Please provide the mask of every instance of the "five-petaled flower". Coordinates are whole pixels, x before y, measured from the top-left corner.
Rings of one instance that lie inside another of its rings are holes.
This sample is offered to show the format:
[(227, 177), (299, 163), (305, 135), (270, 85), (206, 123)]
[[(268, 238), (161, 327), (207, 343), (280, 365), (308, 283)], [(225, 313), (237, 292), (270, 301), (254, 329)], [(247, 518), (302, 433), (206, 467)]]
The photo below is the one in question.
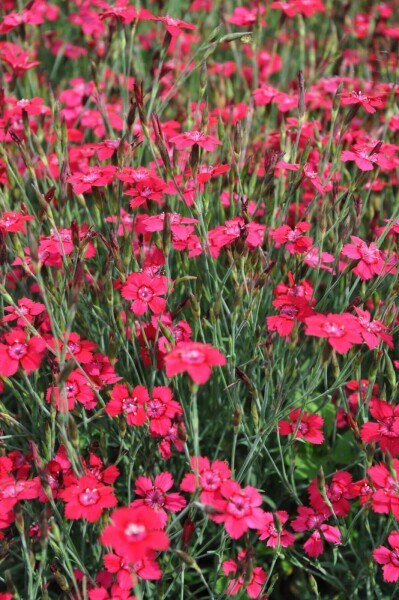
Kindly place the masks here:
[(373, 551), (373, 557), (376, 562), (383, 565), (383, 577), (386, 582), (396, 582), (399, 578), (399, 532), (393, 530), (388, 537), (388, 542), (391, 547), (391, 549), (381, 545)]
[(133, 300), (131, 307), (132, 312), (137, 315), (142, 315), (150, 309), (153, 313), (157, 315), (163, 312), (166, 306), (166, 299), (161, 297), (167, 293), (168, 289), (168, 281), (165, 275), (158, 275), (152, 276), (145, 272), (136, 272), (130, 274), (122, 288), (122, 296), (128, 300)]
[(178, 343), (165, 357), (166, 374), (168, 378), (186, 371), (196, 384), (203, 384), (207, 382), (211, 375), (212, 366), (222, 366), (226, 364), (226, 357), (217, 349), (207, 344), (196, 342), (187, 341)]
[(68, 519), (79, 519), (84, 518), (93, 523), (99, 519), (104, 509), (114, 507), (117, 503), (117, 499), (114, 494), (114, 489), (99, 482), (98, 479), (90, 475), (85, 475), (74, 482), (63, 490), (59, 492), (59, 497), (66, 502), (65, 511), (65, 517)]

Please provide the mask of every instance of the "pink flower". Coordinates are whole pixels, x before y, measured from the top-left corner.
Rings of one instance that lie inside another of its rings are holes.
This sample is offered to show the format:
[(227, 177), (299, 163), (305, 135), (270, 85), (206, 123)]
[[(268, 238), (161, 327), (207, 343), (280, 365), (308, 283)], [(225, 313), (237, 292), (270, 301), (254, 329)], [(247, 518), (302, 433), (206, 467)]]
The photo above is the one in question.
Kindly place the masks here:
[(243, 550), (239, 552), (237, 562), (231, 559), (224, 561), (222, 565), (223, 573), (227, 576), (232, 574), (236, 577), (230, 580), (226, 593), (228, 595), (235, 595), (239, 593), (241, 589), (245, 588), (246, 594), (251, 598), (255, 599), (259, 598), (262, 589), (267, 579), (267, 574), (262, 567), (253, 567), (251, 552)]
[(213, 151), (217, 145), (221, 145), (220, 141), (214, 137), (204, 134), (201, 132), (195, 130), (176, 135), (169, 140), (169, 141), (175, 145), (178, 150), (189, 148), (195, 145), (197, 145), (205, 150)]
[(25, 228), (24, 223), (28, 221), (35, 220), (35, 217), (28, 215), (24, 215), (20, 213), (16, 212), (4, 212), (0, 219), (0, 231), (5, 232), (11, 232), (9, 233), (18, 232), (25, 233)]
[(184, 477), (180, 485), (180, 489), (187, 492), (194, 493), (196, 489), (197, 482), (201, 491), (200, 496), (200, 501), (204, 504), (211, 504), (215, 498), (221, 498), (220, 491), (222, 483), (228, 480), (231, 476), (231, 472), (226, 461), (216, 460), (211, 463), (207, 457), (197, 457), (193, 456), (189, 458), (192, 469), (198, 474), (192, 473), (187, 473)]
[(111, 516), (111, 524), (107, 525), (100, 538), (101, 543), (114, 549), (119, 555), (124, 557), (129, 562), (133, 564), (149, 555), (152, 551), (167, 550), (170, 544), (168, 536), (162, 530), (161, 517), (152, 510), (146, 507), (124, 507), (114, 511)]
[(66, 502), (65, 511), (65, 517), (68, 519), (77, 519), (84, 518), (93, 523), (101, 517), (104, 508), (111, 508), (117, 504), (117, 499), (114, 494), (114, 488), (101, 484), (94, 476), (88, 475), (82, 477), (65, 489), (59, 492), (58, 496)]
[[(334, 474), (329, 484), (324, 483), (325, 493), (330, 502), (333, 507), (334, 511), (337, 516), (347, 516), (350, 509), (350, 504), (348, 500), (354, 497), (351, 487), (352, 483), (352, 477), (349, 472), (342, 471)], [(318, 486), (317, 477), (311, 483), (308, 488), (311, 506), (320, 513), (328, 508), (327, 505), (319, 490)]]
[(371, 321), (371, 316), (369, 311), (363, 310), (355, 306), (355, 310), (358, 315), (358, 319), (361, 329), (361, 334), (366, 345), (371, 349), (376, 348), (383, 340), (393, 350), (393, 338), (391, 334), (387, 333), (388, 327), (378, 320)]
[(109, 165), (102, 167), (90, 167), (86, 173), (76, 172), (67, 179), (68, 182), (73, 184), (73, 189), (76, 194), (83, 194), (81, 193), (92, 191), (92, 187), (103, 186), (110, 184), (113, 180), (114, 173), (117, 171), (117, 167)]
[(121, 588), (129, 590), (137, 583), (139, 578), (147, 580), (156, 580), (162, 578), (162, 573), (157, 563), (152, 557), (151, 553), (139, 561), (132, 565), (122, 557), (112, 553), (106, 553), (103, 558), (105, 567), (109, 573), (115, 574), (118, 584)]
[(223, 514), (212, 515), (212, 520), (218, 523), (224, 523), (226, 531), (232, 539), (238, 539), (249, 529), (261, 529), (263, 522), (263, 510), (259, 508), (263, 501), (262, 497), (258, 491), (253, 487), (249, 485), (242, 489), (237, 481), (229, 480), (222, 483), (220, 490), (221, 495), (220, 499), (214, 498), (211, 504)]
[(160, 297), (167, 293), (168, 289), (168, 282), (166, 276), (160, 275), (152, 276), (144, 272), (139, 272), (130, 274), (122, 288), (122, 296), (128, 300), (132, 300), (131, 309), (135, 315), (142, 315), (150, 309), (153, 313), (158, 315), (164, 311), (166, 306), (166, 300)]
[(361, 439), (368, 444), (375, 442), (379, 443), (382, 452), (388, 451), (391, 455), (396, 456), (399, 452), (399, 405), (393, 405), (388, 402), (379, 399), (370, 400), (370, 414), (377, 422), (370, 421), (363, 424), (360, 433)]
[(210, 377), (213, 366), (222, 366), (226, 364), (226, 357), (217, 349), (207, 344), (187, 341), (178, 343), (165, 357), (166, 374), (169, 378), (186, 370), (195, 383), (200, 384), (206, 383)]
[(276, 248), (279, 248), (282, 244), (286, 244), (286, 248), (291, 254), (308, 252), (314, 242), (311, 237), (302, 235), (311, 228), (311, 224), (306, 222), (300, 222), (293, 229), (286, 224), (274, 229), (269, 229), (269, 234), (276, 244)]
[(360, 170), (365, 171), (372, 171), (375, 165), (386, 168), (390, 168), (390, 163), (383, 154), (377, 151), (373, 153), (368, 148), (361, 145), (356, 145), (350, 150), (344, 150), (341, 154), (341, 159), (343, 162), (348, 161), (354, 161)]
[(290, 523), (295, 532), (314, 531), (304, 545), (305, 552), (311, 557), (316, 557), (320, 555), (324, 552), (324, 539), (331, 543), (340, 544), (341, 538), (341, 534), (338, 528), (323, 523), (331, 514), (328, 508), (322, 512), (316, 512), (313, 508), (302, 506), (298, 506), (298, 516)]
[(392, 513), (396, 520), (399, 520), (399, 487), (397, 482), (399, 475), (399, 460), (393, 459), (393, 467), (395, 474), (395, 479), (392, 475), (385, 464), (381, 463), (372, 467), (366, 471), (369, 476), (375, 489), (372, 496), (372, 508), (376, 513), (383, 514), (388, 514)]
[(341, 105), (343, 106), (356, 105), (363, 106), (363, 107), (367, 113), (372, 114), (376, 112), (376, 108), (383, 108), (383, 103), (381, 97), (375, 96), (368, 96), (364, 94), (360, 91), (355, 91), (349, 92), (345, 89), (341, 94)]
[(42, 338), (35, 336), (28, 339), (26, 331), (19, 329), (14, 329), (4, 335), (5, 343), (0, 343), (0, 375), (4, 377), (9, 377), (15, 374), (20, 366), (25, 370), (27, 376), (33, 371), (38, 370), (45, 354), (46, 347), (46, 343)]
[(178, 493), (167, 493), (173, 485), (174, 481), (171, 474), (167, 472), (163, 472), (156, 476), (153, 482), (149, 477), (142, 476), (137, 479), (135, 483), (135, 493), (140, 496), (144, 496), (143, 500), (139, 499), (131, 503), (131, 507), (146, 506), (157, 512), (160, 519), (161, 527), (164, 528), (167, 522), (168, 516), (166, 511), (177, 512), (181, 510), (186, 504), (186, 500)]
[(368, 244), (356, 236), (351, 236), (352, 244), (345, 244), (341, 251), (341, 254), (353, 260), (360, 260), (353, 270), (353, 272), (363, 280), (371, 279), (375, 275), (383, 275), (391, 271), (392, 272), (388, 265), (385, 265), (385, 261), (382, 253), (378, 248), (375, 243)]
[(106, 404), (105, 409), (108, 415), (112, 417), (122, 413), (126, 416), (126, 421), (128, 425), (140, 426), (144, 424), (147, 418), (147, 415), (144, 407), (145, 403), (149, 401), (149, 395), (147, 389), (143, 386), (136, 386), (130, 394), (127, 385), (121, 384), (116, 384), (111, 391), (111, 400)]
[(278, 428), (280, 435), (289, 435), (295, 432), (295, 439), (304, 439), (314, 444), (322, 444), (324, 440), (324, 436), (322, 430), (324, 419), (319, 415), (313, 414), (309, 414), (305, 411), (301, 411), (301, 409), (296, 409), (289, 414), (288, 420), (281, 420), (278, 424)]
[(306, 335), (328, 338), (329, 343), (338, 353), (343, 354), (347, 353), (351, 348), (353, 344), (361, 344), (363, 340), (360, 331), (360, 327), (356, 317), (349, 313), (334, 314), (330, 313), (328, 315), (318, 314), (306, 319)]
[(26, 327), (26, 320), (30, 323), (34, 322), (35, 317), (40, 314), (46, 310), (45, 305), (41, 303), (35, 302), (27, 298), (18, 299), (18, 308), (14, 308), (13, 306), (5, 306), (4, 310), (11, 314), (6, 315), (2, 320), (3, 323), (12, 321), (17, 319), (16, 324), (20, 327)]
[(165, 386), (155, 386), (152, 391), (152, 397), (147, 402), (147, 414), (150, 419), (149, 429), (151, 434), (163, 436), (167, 434), (172, 423), (172, 419), (177, 415), (183, 415), (183, 410), (181, 406), (177, 401), (173, 400), (173, 394), (171, 389)]
[(258, 532), (260, 541), (267, 540), (266, 546), (274, 548), (280, 546), (285, 548), (293, 545), (295, 541), (295, 535), (284, 529), (283, 526), (288, 520), (288, 513), (285, 511), (276, 511), (275, 513), (269, 512), (265, 512), (263, 518), (263, 524)]
[(383, 565), (383, 577), (386, 582), (396, 582), (399, 578), (399, 532), (393, 530), (388, 537), (388, 542), (391, 546), (392, 550), (383, 546), (379, 547), (373, 551), (373, 557), (376, 562)]

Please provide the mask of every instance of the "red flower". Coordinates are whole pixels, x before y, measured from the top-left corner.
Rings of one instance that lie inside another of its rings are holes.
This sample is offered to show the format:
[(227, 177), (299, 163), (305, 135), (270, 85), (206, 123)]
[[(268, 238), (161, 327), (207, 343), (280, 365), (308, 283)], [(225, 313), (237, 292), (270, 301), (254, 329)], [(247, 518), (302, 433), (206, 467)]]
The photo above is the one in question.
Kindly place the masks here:
[(73, 184), (73, 189), (76, 194), (83, 194), (81, 193), (92, 191), (92, 187), (103, 186), (110, 184), (117, 169), (117, 167), (109, 165), (102, 167), (90, 167), (88, 171), (84, 173), (80, 172), (75, 173), (67, 179), (68, 182)]
[(280, 435), (289, 435), (295, 432), (295, 439), (304, 439), (314, 444), (321, 444), (324, 440), (324, 436), (321, 429), (325, 420), (319, 415), (313, 414), (309, 414), (305, 411), (301, 411), (301, 409), (296, 409), (289, 414), (288, 420), (281, 420), (278, 424), (278, 428)]
[(149, 200), (156, 202), (160, 205), (166, 185), (163, 181), (151, 179), (151, 181), (139, 181), (131, 188), (125, 191), (125, 195), (133, 197), (130, 203), (130, 207), (133, 209), (143, 204)]
[(183, 415), (183, 410), (181, 406), (177, 401), (173, 400), (173, 394), (171, 389), (165, 386), (155, 386), (152, 391), (152, 397), (147, 402), (147, 414), (150, 419), (149, 429), (151, 434), (163, 436), (167, 434), (172, 423), (172, 419), (177, 415)]
[(97, 399), (92, 388), (85, 377), (79, 370), (74, 370), (67, 378), (65, 382), (65, 397), (64, 399), (60, 393), (61, 389), (57, 386), (49, 387), (46, 393), (46, 399), (50, 404), (53, 393), (55, 395), (56, 409), (63, 413), (67, 412), (67, 410), (73, 410), (76, 401), (80, 402), (87, 410), (93, 409), (97, 403)]
[(179, 512), (186, 504), (186, 500), (178, 493), (166, 494), (173, 485), (174, 481), (171, 474), (167, 472), (163, 472), (156, 476), (153, 482), (149, 477), (142, 476), (137, 479), (135, 483), (135, 493), (140, 496), (144, 496), (144, 500), (136, 500), (130, 505), (133, 507), (146, 506), (157, 512), (157, 514), (160, 518), (161, 527), (164, 528), (167, 522), (168, 517), (167, 510), (171, 512)]
[(223, 514), (212, 515), (212, 520), (218, 523), (224, 523), (226, 531), (232, 539), (238, 539), (249, 529), (261, 529), (263, 522), (263, 510), (259, 508), (263, 501), (262, 497), (258, 491), (252, 486), (248, 485), (242, 489), (237, 481), (229, 480), (222, 483), (220, 491), (221, 495), (221, 499), (213, 498), (212, 505)]
[(325, 5), (319, 0), (297, 0), (279, 1), (279, 0), (271, 3), (269, 8), (275, 9), (279, 9), (283, 11), (285, 15), (289, 17), (293, 17), (298, 14), (302, 14), (306, 17), (309, 17), (318, 12), (325, 12)]
[(360, 170), (365, 171), (372, 171), (376, 164), (381, 167), (388, 168), (392, 167), (390, 161), (381, 153), (377, 151), (373, 153), (368, 147), (360, 144), (353, 146), (351, 150), (344, 150), (341, 154), (341, 161), (354, 161)]
[[(235, 8), (233, 14), (226, 20), (234, 25), (241, 26), (251, 26), (255, 24), (257, 20), (258, 10), (260, 14), (264, 14), (265, 10), (265, 7), (260, 5), (252, 9), (251, 10), (245, 7), (241, 6)], [(261, 23), (262, 27), (266, 26), (266, 21), (263, 19), (261, 19)]]
[(399, 532), (393, 530), (388, 537), (388, 542), (391, 546), (392, 550), (383, 546), (379, 547), (373, 551), (373, 557), (376, 562), (383, 565), (383, 577), (386, 582), (396, 582), (399, 578)]
[(20, 329), (15, 329), (4, 335), (5, 343), (0, 343), (0, 376), (9, 377), (15, 374), (20, 366), (24, 369), (27, 375), (39, 368), (45, 353), (46, 347), (46, 343), (42, 338), (35, 336), (27, 340), (27, 333)]
[(363, 342), (358, 321), (351, 313), (334, 314), (330, 313), (328, 315), (318, 314), (306, 319), (306, 335), (310, 335), (327, 338), (330, 344), (338, 353), (343, 354), (347, 353), (351, 348), (353, 344), (360, 344)]
[(392, 405), (388, 402), (379, 399), (375, 399), (370, 402), (370, 414), (377, 421), (376, 423), (371, 421), (363, 424), (360, 434), (362, 440), (367, 443), (378, 442), (383, 453), (387, 451), (394, 456), (399, 454), (399, 405)]
[(383, 514), (387, 514), (392, 513), (396, 520), (399, 520), (399, 488), (398, 484), (399, 470), (399, 460), (393, 458), (393, 468), (395, 472), (395, 479), (392, 475), (385, 464), (381, 463), (372, 467), (366, 471), (369, 476), (375, 489), (372, 496), (372, 508), (376, 513)]
[(190, 459), (191, 468), (197, 473), (197, 477), (194, 473), (187, 473), (184, 477), (180, 485), (180, 489), (187, 492), (194, 493), (196, 489), (197, 482), (201, 491), (200, 496), (200, 501), (204, 504), (211, 504), (215, 498), (221, 498), (220, 490), (222, 483), (228, 480), (232, 476), (227, 461), (216, 460), (211, 463), (207, 457), (198, 457), (192, 456)]
[(227, 576), (233, 574), (237, 576), (231, 580), (225, 593), (232, 596), (238, 594), (242, 588), (245, 588), (246, 594), (251, 598), (255, 599), (259, 598), (263, 587), (267, 579), (267, 574), (262, 567), (252, 567), (251, 561), (250, 551), (243, 550), (239, 552), (237, 562), (231, 559), (224, 561), (222, 565), (223, 573)]
[(139, 272), (130, 274), (122, 288), (122, 295), (125, 299), (132, 300), (131, 310), (137, 315), (143, 315), (150, 308), (154, 314), (160, 314), (165, 310), (166, 304), (166, 299), (159, 297), (166, 294), (168, 290), (168, 281), (166, 276), (160, 275), (152, 276), (144, 272)]
[(371, 279), (375, 275), (383, 275), (389, 272), (392, 272), (392, 266), (390, 270), (388, 263), (386, 266), (382, 252), (378, 248), (375, 243), (368, 244), (356, 236), (351, 236), (352, 244), (345, 244), (341, 251), (341, 254), (353, 260), (360, 260), (353, 270), (353, 272), (363, 280)]
[(109, 546), (131, 563), (134, 563), (146, 557), (150, 552), (160, 550), (167, 550), (170, 544), (168, 536), (162, 531), (161, 519), (159, 515), (152, 510), (146, 507), (132, 508), (123, 507), (114, 511), (111, 516), (111, 524), (106, 527), (100, 538), (101, 544)]
[(25, 228), (24, 223), (27, 221), (35, 220), (35, 217), (28, 215), (24, 215), (20, 213), (16, 212), (4, 212), (0, 219), (0, 230), (3, 232), (20, 232), (25, 234)]
[(68, 333), (70, 335), (64, 334), (64, 340), (56, 339), (52, 338), (48, 340), (48, 344), (54, 351), (58, 346), (61, 352), (63, 344), (67, 343), (67, 350), (65, 354), (65, 360), (73, 358), (79, 363), (84, 364), (89, 363), (94, 359), (91, 351), (97, 347), (95, 343), (88, 340), (81, 340), (80, 335), (74, 332)]
[[(351, 486), (352, 484), (352, 477), (349, 472), (342, 471), (334, 474), (330, 484), (325, 483), (325, 493), (330, 502), (333, 507), (334, 511), (337, 516), (347, 516), (350, 509), (350, 504), (348, 500), (354, 497)], [(310, 498), (310, 502), (312, 506), (316, 511), (321, 512), (328, 508), (319, 490), (318, 486), (317, 477), (310, 484), (308, 489)]]
[(226, 357), (217, 349), (210, 345), (189, 341), (178, 343), (165, 357), (166, 374), (169, 378), (186, 370), (196, 384), (203, 384), (207, 382), (211, 375), (212, 366), (222, 366), (226, 364)]
[(116, 505), (118, 501), (114, 494), (114, 488), (102, 484), (94, 477), (90, 475), (86, 475), (77, 480), (65, 489), (59, 492), (59, 497), (66, 502), (65, 511), (65, 517), (68, 519), (77, 519), (84, 518), (93, 523), (101, 517), (104, 508), (110, 508)]
[(341, 538), (341, 534), (338, 528), (323, 523), (331, 514), (329, 510), (325, 510), (322, 512), (316, 512), (313, 508), (302, 506), (298, 506), (298, 517), (292, 521), (291, 525), (295, 532), (301, 532), (311, 530), (314, 531), (304, 545), (305, 552), (311, 557), (316, 557), (322, 554), (324, 550), (324, 539), (331, 543), (340, 544)]
[(144, 16), (149, 19), (158, 21), (162, 22), (166, 24), (166, 28), (169, 34), (173, 37), (177, 37), (183, 33), (182, 29), (193, 30), (197, 29), (195, 25), (191, 24), (179, 19), (173, 18), (168, 15), (159, 17), (153, 15), (143, 8), (139, 16)]
[(358, 315), (358, 319), (361, 329), (361, 334), (365, 343), (371, 349), (375, 349), (380, 343), (382, 339), (392, 350), (394, 348), (392, 334), (387, 333), (388, 327), (378, 320), (371, 321), (371, 316), (369, 311), (363, 310), (355, 306), (355, 310)]
[(140, 426), (144, 424), (147, 418), (147, 414), (143, 405), (150, 400), (148, 392), (146, 388), (142, 386), (136, 386), (130, 394), (127, 386), (122, 384), (116, 384), (112, 390), (111, 395), (111, 400), (106, 404), (105, 409), (108, 415), (112, 417), (124, 413), (128, 425)]
[(17, 319), (16, 324), (20, 327), (26, 327), (26, 321), (32, 323), (35, 317), (45, 311), (46, 309), (44, 304), (34, 302), (27, 298), (18, 299), (18, 308), (14, 308), (13, 306), (5, 306), (3, 310), (11, 313), (2, 318), (3, 323), (12, 321)]
[(341, 94), (341, 105), (345, 106), (352, 105), (358, 105), (363, 107), (367, 113), (372, 114), (376, 112), (376, 108), (383, 108), (383, 103), (381, 97), (375, 96), (368, 96), (359, 91), (355, 91), (349, 92), (345, 89)]
[(260, 540), (267, 540), (267, 546), (270, 547), (275, 548), (280, 546), (285, 548), (293, 545), (295, 541), (295, 535), (283, 528), (283, 525), (288, 521), (288, 513), (285, 511), (277, 511), (273, 514), (272, 512), (265, 512), (263, 518), (263, 524), (258, 533)]
[(133, 565), (128, 562), (123, 558), (113, 553), (106, 553), (103, 558), (105, 567), (109, 573), (115, 573), (118, 584), (121, 588), (129, 590), (137, 583), (139, 578), (147, 580), (157, 580), (162, 577), (162, 573), (156, 561), (149, 555), (138, 561)]
[(213, 151), (217, 145), (221, 145), (221, 142), (217, 139), (213, 137), (194, 130), (177, 135), (168, 140), (175, 145), (178, 150), (181, 150), (186, 148), (190, 148), (195, 145), (197, 145), (205, 150)]
[(269, 234), (276, 244), (276, 248), (279, 248), (282, 244), (286, 244), (286, 248), (291, 254), (308, 252), (313, 243), (313, 239), (308, 236), (304, 236), (303, 233), (311, 228), (311, 224), (306, 222), (300, 222), (293, 229), (286, 224), (274, 229), (269, 229)]

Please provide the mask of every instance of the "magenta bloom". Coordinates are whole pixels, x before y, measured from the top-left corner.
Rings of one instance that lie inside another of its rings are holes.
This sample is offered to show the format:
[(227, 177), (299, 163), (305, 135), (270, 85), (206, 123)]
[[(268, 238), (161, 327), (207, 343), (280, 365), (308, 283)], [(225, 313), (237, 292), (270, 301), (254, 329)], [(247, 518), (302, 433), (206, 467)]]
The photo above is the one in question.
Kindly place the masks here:
[(359, 169), (363, 171), (372, 171), (375, 165), (386, 168), (390, 168), (390, 161), (380, 152), (371, 153), (367, 146), (359, 145), (355, 145), (349, 150), (344, 150), (341, 154), (341, 159), (343, 162), (348, 161), (354, 161)]
[(393, 530), (388, 537), (388, 542), (393, 550), (383, 546), (379, 547), (373, 551), (373, 557), (376, 562), (383, 565), (383, 577), (386, 582), (396, 582), (399, 578), (399, 532)]
[(232, 480), (228, 480), (223, 483), (220, 490), (222, 498), (213, 500), (212, 505), (223, 514), (212, 515), (212, 520), (218, 523), (224, 523), (226, 531), (232, 539), (238, 539), (249, 529), (260, 529), (263, 524), (263, 518), (264, 512), (260, 507), (263, 501), (262, 497), (258, 491), (252, 486), (248, 485), (242, 489), (238, 482)]
[(122, 413), (125, 415), (127, 424), (129, 425), (140, 426), (144, 424), (147, 418), (147, 415), (145, 411), (144, 404), (149, 401), (149, 395), (147, 389), (142, 386), (136, 386), (129, 394), (128, 386), (121, 384), (116, 384), (112, 390), (111, 395), (111, 400), (106, 404), (105, 409), (108, 415), (112, 417)]
[(324, 440), (324, 436), (322, 430), (324, 419), (319, 415), (313, 414), (309, 414), (305, 411), (303, 411), (301, 416), (301, 409), (296, 409), (290, 413), (287, 420), (281, 420), (278, 424), (278, 428), (280, 435), (289, 435), (295, 432), (295, 439), (304, 439), (314, 444), (322, 444)]
[(302, 235), (311, 228), (311, 224), (306, 222), (301, 222), (296, 224), (294, 230), (286, 224), (274, 229), (269, 229), (269, 234), (276, 244), (276, 248), (279, 248), (282, 244), (286, 244), (286, 248), (291, 254), (302, 253), (307, 253), (310, 249), (313, 243), (313, 239), (309, 236)]
[(185, 475), (180, 485), (180, 489), (187, 492), (194, 493), (196, 489), (196, 483), (198, 478), (198, 484), (201, 490), (200, 497), (200, 501), (204, 504), (211, 504), (215, 498), (221, 499), (220, 490), (223, 482), (227, 481), (231, 477), (231, 472), (226, 461), (216, 460), (211, 463), (207, 457), (200, 457), (190, 456), (190, 463), (193, 470), (199, 475), (196, 477), (195, 473), (189, 473)]
[(198, 131), (189, 131), (172, 137), (169, 141), (175, 145), (178, 150), (182, 150), (197, 145), (205, 150), (213, 151), (217, 145), (221, 145), (221, 142), (216, 138), (202, 133)]
[(376, 108), (383, 108), (383, 103), (381, 97), (375, 96), (368, 96), (364, 94), (360, 91), (355, 91), (349, 92), (345, 90), (341, 94), (341, 105), (344, 106), (355, 105), (359, 105), (363, 107), (367, 113), (372, 114), (376, 112)]
[[(351, 474), (345, 471), (334, 473), (330, 484), (325, 483), (325, 492), (327, 497), (330, 501), (336, 515), (344, 517), (348, 515), (350, 508), (350, 504), (348, 500), (356, 497), (352, 490), (352, 478)], [(311, 483), (308, 488), (311, 506), (316, 510), (320, 512), (324, 511), (328, 508), (319, 490), (316, 477)]]
[(0, 219), (0, 231), (4, 232), (8, 232), (12, 233), (17, 232), (25, 233), (25, 228), (24, 223), (27, 221), (35, 220), (35, 217), (30, 215), (23, 215), (22, 213), (14, 212), (4, 212)]
[(328, 338), (329, 343), (338, 353), (343, 354), (347, 353), (351, 348), (353, 344), (361, 344), (363, 340), (360, 331), (360, 327), (356, 317), (349, 313), (334, 314), (330, 313), (328, 315), (318, 314), (306, 319), (306, 335)]
[(63, 499), (66, 503), (65, 510), (65, 517), (68, 519), (77, 519), (84, 518), (91, 522), (95, 522), (100, 518), (104, 508), (111, 508), (117, 504), (117, 499), (114, 494), (114, 489), (101, 483), (94, 476), (88, 475), (82, 477), (65, 489), (59, 492), (58, 497)]
[(288, 547), (293, 545), (295, 541), (295, 535), (283, 528), (283, 526), (288, 520), (288, 513), (285, 511), (277, 511), (273, 514), (272, 512), (265, 512), (263, 518), (263, 523), (262, 527), (258, 532), (260, 541), (267, 540), (266, 545), (269, 547), (275, 548), (279, 546), (284, 547)]
[(164, 528), (167, 522), (168, 516), (166, 511), (177, 512), (181, 510), (186, 504), (186, 500), (178, 493), (167, 493), (173, 485), (174, 481), (172, 475), (168, 472), (163, 472), (156, 476), (153, 482), (150, 477), (140, 476), (135, 483), (135, 493), (145, 499), (137, 499), (131, 503), (131, 507), (135, 507), (146, 506), (157, 512), (157, 514), (160, 518), (161, 527)]
[(161, 517), (152, 510), (146, 507), (123, 507), (114, 511), (111, 516), (111, 524), (107, 525), (100, 538), (101, 543), (114, 549), (120, 555), (133, 564), (147, 556), (153, 551), (160, 550), (166, 550), (170, 544), (168, 536), (162, 530)]
[(355, 306), (355, 310), (358, 315), (358, 319), (361, 329), (361, 334), (366, 345), (371, 349), (376, 348), (383, 340), (393, 350), (393, 338), (391, 334), (387, 333), (388, 327), (378, 320), (371, 321), (371, 316), (369, 311), (363, 310)]
[(46, 343), (42, 338), (35, 336), (28, 339), (26, 332), (20, 329), (13, 329), (4, 336), (6, 343), (0, 343), (0, 376), (9, 377), (16, 374), (20, 365), (28, 375), (39, 368), (45, 353), (46, 347)]
[(166, 304), (166, 299), (159, 297), (167, 294), (168, 284), (166, 276), (160, 275), (152, 276), (146, 272), (130, 273), (122, 289), (122, 296), (128, 300), (133, 300), (131, 309), (135, 315), (143, 315), (149, 308), (155, 314), (160, 314), (165, 310)]
[(267, 579), (267, 574), (262, 567), (253, 567), (250, 551), (241, 550), (238, 555), (238, 562), (231, 559), (224, 561), (222, 565), (223, 573), (227, 576), (231, 575), (236, 576), (230, 581), (225, 595), (235, 595), (239, 593), (241, 589), (245, 587), (246, 594), (251, 598), (256, 599), (260, 597), (261, 590)]
[(182, 372), (187, 371), (191, 378), (198, 384), (203, 384), (207, 382), (210, 377), (213, 366), (222, 366), (226, 364), (226, 357), (217, 349), (207, 344), (187, 341), (178, 343), (165, 358), (166, 373), (167, 377), (171, 377)]
[(183, 415), (183, 410), (180, 404), (175, 400), (173, 400), (173, 394), (171, 389), (165, 386), (155, 386), (152, 391), (152, 397), (147, 402), (147, 414), (150, 419), (150, 423), (149, 428), (151, 435), (156, 435), (163, 436), (167, 434), (172, 424), (172, 419), (177, 415)]
[(381, 463), (372, 467), (366, 471), (369, 476), (375, 489), (372, 496), (372, 508), (376, 513), (383, 514), (387, 514), (392, 513), (396, 520), (399, 520), (399, 487), (397, 482), (399, 475), (399, 460), (393, 459), (393, 466), (396, 476), (396, 481), (389, 471), (385, 463)]
[(363, 280), (367, 280), (376, 275), (382, 275), (390, 271), (386, 264), (382, 253), (373, 242), (369, 245), (361, 239), (355, 236), (351, 236), (352, 244), (345, 244), (341, 251), (341, 254), (353, 260), (360, 260), (353, 270), (353, 272)]
[(375, 399), (370, 402), (370, 414), (378, 422), (368, 422), (363, 424), (360, 434), (362, 440), (367, 443), (371, 443), (376, 442), (380, 444), (380, 448), (384, 452), (388, 451), (391, 455), (395, 456), (399, 454), (399, 405), (393, 405), (388, 402), (379, 399)]
[(322, 512), (316, 512), (313, 508), (302, 506), (298, 506), (298, 516), (290, 523), (295, 532), (314, 531), (303, 546), (306, 553), (311, 557), (316, 557), (320, 555), (324, 552), (324, 539), (331, 543), (340, 544), (341, 538), (341, 534), (338, 528), (329, 525), (323, 522), (330, 516), (330, 512), (327, 508)]
[(104, 186), (109, 184), (112, 182), (114, 174), (117, 170), (117, 167), (109, 165), (102, 167), (92, 167), (86, 172), (77, 172), (68, 178), (67, 181), (73, 185), (73, 189), (76, 194), (80, 194), (92, 191), (92, 187)]

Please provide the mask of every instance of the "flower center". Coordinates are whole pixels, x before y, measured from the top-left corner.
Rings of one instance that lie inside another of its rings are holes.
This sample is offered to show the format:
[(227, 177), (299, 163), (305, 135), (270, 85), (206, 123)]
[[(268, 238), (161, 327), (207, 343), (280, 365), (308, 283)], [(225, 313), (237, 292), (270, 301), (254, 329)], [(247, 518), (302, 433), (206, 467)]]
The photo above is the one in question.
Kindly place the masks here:
[(145, 504), (151, 508), (154, 509), (158, 509), (163, 507), (165, 503), (165, 499), (164, 494), (161, 493), (157, 488), (153, 488), (153, 489), (146, 493)]
[(149, 417), (154, 418), (158, 418), (164, 414), (166, 410), (166, 406), (158, 399), (152, 399), (147, 405), (147, 410)]
[(145, 301), (145, 302), (149, 302), (153, 297), (154, 295), (152, 289), (147, 286), (141, 286), (138, 290), (137, 295), (138, 293), (139, 298)]
[(136, 414), (138, 408), (137, 403), (137, 399), (136, 397), (132, 398), (131, 397), (127, 398), (122, 399), (122, 409), (125, 413), (130, 414)]
[(249, 514), (250, 512), (249, 499), (246, 497), (241, 495), (235, 494), (230, 499), (227, 506), (227, 512), (233, 516), (237, 518), (242, 518)]
[(97, 490), (95, 489), (85, 488), (87, 489), (83, 492), (79, 494), (79, 502), (84, 506), (91, 506), (97, 503), (100, 497), (100, 496)]
[(124, 533), (127, 539), (132, 542), (137, 542), (141, 540), (145, 537), (146, 531), (146, 529), (144, 525), (135, 523), (131, 523), (125, 528)]
[(204, 363), (205, 359), (205, 358), (202, 352), (198, 350), (194, 349), (193, 350), (183, 351), (182, 351), (180, 355), (183, 361), (193, 364), (200, 364)]
[(8, 349), (8, 352), (11, 358), (18, 360), (22, 359), (27, 353), (27, 345), (23, 343), (21, 343), (16, 340)]
[(207, 470), (201, 474), (200, 479), (200, 484), (203, 489), (207, 491), (214, 491), (220, 489), (221, 479), (219, 473), (216, 471), (211, 470)]
[(327, 321), (323, 326), (324, 331), (331, 337), (335, 337), (339, 338), (344, 336), (345, 334), (345, 329), (343, 325), (339, 325), (335, 323), (329, 322)]

